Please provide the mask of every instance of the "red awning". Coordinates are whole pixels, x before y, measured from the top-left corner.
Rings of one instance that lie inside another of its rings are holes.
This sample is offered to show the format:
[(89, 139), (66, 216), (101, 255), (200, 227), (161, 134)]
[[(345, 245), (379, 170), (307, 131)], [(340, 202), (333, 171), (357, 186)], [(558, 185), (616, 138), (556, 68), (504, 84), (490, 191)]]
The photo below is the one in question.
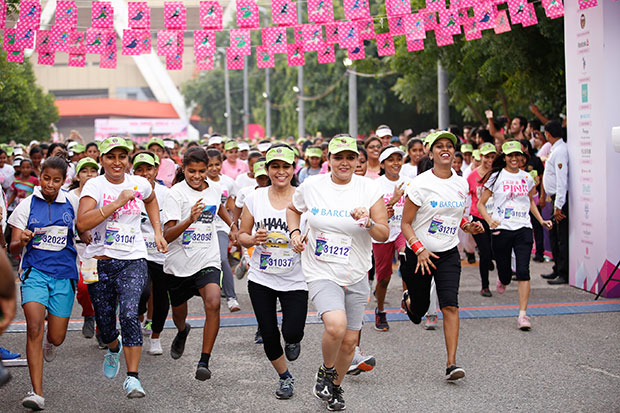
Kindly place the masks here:
[[(171, 104), (152, 101), (124, 100), (120, 99), (107, 99), (64, 99), (56, 100), (55, 103), (58, 108), (60, 117), (106, 117), (111, 116), (133, 118), (180, 118)], [(195, 121), (200, 120), (199, 116), (193, 115), (190, 120)]]

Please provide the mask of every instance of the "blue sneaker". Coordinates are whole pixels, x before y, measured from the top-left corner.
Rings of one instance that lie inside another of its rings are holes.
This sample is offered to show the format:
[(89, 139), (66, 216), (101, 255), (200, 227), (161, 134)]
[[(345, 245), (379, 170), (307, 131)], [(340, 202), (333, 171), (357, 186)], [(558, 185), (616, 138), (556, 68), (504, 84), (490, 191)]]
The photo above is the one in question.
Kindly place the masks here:
[(21, 357), (21, 353), (14, 353), (7, 349), (3, 347), (0, 347), (0, 360), (12, 360)]
[(120, 357), (122, 350), (122, 343), (120, 335), (118, 338), (119, 347), (119, 351), (116, 353), (113, 352), (108, 348), (107, 352), (104, 357), (103, 371), (105, 376), (109, 379), (115, 378), (119, 371), (120, 363)]
[(126, 392), (128, 398), (140, 398), (145, 397), (145, 393), (143, 388), (140, 383), (139, 379), (131, 376), (127, 376), (123, 384), (123, 388)]

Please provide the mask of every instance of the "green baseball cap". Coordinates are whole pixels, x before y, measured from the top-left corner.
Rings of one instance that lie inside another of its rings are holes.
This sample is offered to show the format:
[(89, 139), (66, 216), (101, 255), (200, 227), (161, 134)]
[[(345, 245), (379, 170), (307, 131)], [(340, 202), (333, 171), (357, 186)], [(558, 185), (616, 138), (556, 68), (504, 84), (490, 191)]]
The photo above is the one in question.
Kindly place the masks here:
[(523, 152), (521, 148), (521, 145), (519, 141), (507, 141), (509, 142), (505, 142), (502, 146), (502, 152), (506, 155), (513, 153), (518, 153), (523, 154)]
[(163, 149), (165, 149), (165, 144), (162, 138), (152, 137), (148, 142), (146, 147), (148, 148), (153, 145), (158, 145)]
[(293, 150), (288, 147), (280, 146), (275, 148), (271, 148), (266, 154), (266, 164), (274, 160), (281, 160), (289, 164), (294, 164), (295, 160), (295, 156)]
[(480, 154), (484, 156), (485, 155), (492, 153), (497, 153), (497, 150), (494, 144), (486, 142), (488, 143), (484, 143), (480, 148)]
[(79, 154), (85, 152), (86, 148), (84, 145), (80, 144), (76, 144), (72, 147), (71, 151), (75, 154)]
[(298, 138), (296, 142), (299, 145), (303, 144), (306, 140), (305, 138), (301, 137), (302, 138)]
[(481, 161), (481, 154), (479, 149), (475, 149), (477, 150), (473, 150), (472, 155), (473, 159), (477, 161)]
[(430, 134), (426, 137), (425, 142), (427, 144), (432, 148), (432, 147), (437, 140), (444, 138), (446, 138), (452, 141), (453, 145), (457, 145), (457, 139), (455, 135), (449, 132), (445, 131), (438, 131)]
[(76, 175), (85, 167), (90, 166), (95, 168), (99, 171), (99, 166), (95, 160), (93, 158), (89, 157), (85, 157), (78, 162), (76, 166)]
[(233, 140), (230, 140), (226, 142), (224, 146), (224, 150), (226, 151), (239, 148), (239, 145), (237, 141)]
[(305, 153), (306, 157), (316, 157), (321, 158), (322, 156), (322, 150), (319, 148), (307, 148)]
[(109, 137), (100, 143), (99, 148), (101, 154), (105, 154), (116, 148), (120, 148), (125, 150), (129, 153), (133, 148), (133, 144), (125, 139), (121, 137)]
[(159, 156), (157, 154), (153, 154), (154, 158), (154, 159), (156, 166), (159, 166), (161, 163)]
[(328, 152), (331, 154), (335, 154), (344, 151), (351, 151), (359, 155), (359, 153), (356, 140), (350, 136), (344, 135), (345, 136), (340, 136), (332, 138), (329, 143), (328, 148)]
[(147, 164), (152, 166), (156, 166), (156, 163), (154, 157), (147, 153), (142, 152), (136, 155), (133, 160), (133, 169), (136, 169), (138, 165), (143, 164)]
[(253, 171), (255, 178), (262, 175), (267, 176), (267, 172), (265, 167), (266, 163), (266, 161), (257, 161), (253, 166)]
[(472, 153), (474, 150), (472, 145), (467, 143), (461, 145), (461, 149), (460, 152), (463, 153)]
[(530, 176), (533, 178), (539, 177), (538, 176), (538, 171), (534, 169), (533, 170), (529, 172)]

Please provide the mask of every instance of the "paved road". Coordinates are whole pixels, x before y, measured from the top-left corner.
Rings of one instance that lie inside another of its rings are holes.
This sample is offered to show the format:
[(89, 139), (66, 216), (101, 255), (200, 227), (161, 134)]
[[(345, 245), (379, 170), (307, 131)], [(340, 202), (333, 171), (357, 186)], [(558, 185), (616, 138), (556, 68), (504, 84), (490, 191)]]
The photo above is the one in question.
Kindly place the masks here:
[[(458, 360), (467, 372), (467, 378), (457, 383), (448, 383), (443, 380), (445, 353), (442, 330), (428, 331), (407, 321), (393, 321), (389, 332), (375, 332), (371, 323), (364, 325), (362, 340), (363, 352), (377, 356), (378, 366), (371, 372), (346, 379), (343, 385), (348, 412), (443, 411), (592, 411), (603, 412), (620, 411), (620, 317), (618, 312), (538, 316), (533, 319), (534, 329), (530, 332), (517, 331), (515, 318), (472, 318), (462, 320)], [(310, 393), (314, 375), (320, 363), (321, 324), (308, 324), (300, 358), (289, 366), (297, 380), (295, 397), (287, 401), (279, 401), (273, 396), (278, 380), (260, 345), (253, 344), (254, 326), (221, 328), (210, 364), (214, 377), (206, 382), (198, 382), (192, 377), (200, 352), (201, 330), (194, 330), (189, 337), (185, 355), (175, 362), (166, 354), (156, 357), (143, 353), (140, 376), (148, 397), (137, 400), (127, 400), (122, 391), (122, 374), (112, 382), (104, 378), (101, 371), (103, 351), (97, 349), (95, 339), (85, 340), (79, 331), (70, 331), (54, 362), (45, 365), (44, 382), (47, 411), (81, 411), (131, 412), (212, 411), (216, 412), (295, 411), (305, 412), (324, 411), (326, 407)], [(592, 302), (592, 295), (568, 286), (550, 287), (537, 276), (550, 270), (550, 264), (532, 264), (532, 303)], [(460, 297), (462, 307), (484, 306), (494, 308), (517, 304), (516, 287), (511, 285), (505, 295), (486, 298), (480, 297), (477, 267), (465, 266), (463, 272)], [(20, 400), (30, 388), (27, 368), (12, 368), (13, 381), (0, 391), (1, 411), (20, 411)], [(0, 345), (22, 352), (25, 347), (25, 333), (8, 333), (0, 338)], [(244, 279), (236, 283), (243, 313), (251, 310)], [(399, 302), (400, 282), (395, 278), (389, 290), (388, 307), (396, 308)], [(174, 334), (174, 330), (164, 330), (162, 341), (166, 353)], [(191, 301), (190, 313), (200, 315), (200, 300), (196, 298)], [(79, 319), (79, 307), (76, 303), (73, 316)], [(223, 303), (222, 315), (229, 314)]]

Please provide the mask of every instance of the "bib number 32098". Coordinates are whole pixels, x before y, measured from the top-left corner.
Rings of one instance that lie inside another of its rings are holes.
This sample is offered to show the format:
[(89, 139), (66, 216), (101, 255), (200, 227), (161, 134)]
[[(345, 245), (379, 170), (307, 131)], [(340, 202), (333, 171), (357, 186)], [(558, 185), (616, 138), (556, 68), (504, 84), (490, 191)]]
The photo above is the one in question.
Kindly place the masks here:
[(350, 236), (344, 235), (324, 233), (320, 233), (316, 239), (315, 255), (319, 261), (330, 262), (344, 264), (348, 264), (351, 248), (352, 240)]

